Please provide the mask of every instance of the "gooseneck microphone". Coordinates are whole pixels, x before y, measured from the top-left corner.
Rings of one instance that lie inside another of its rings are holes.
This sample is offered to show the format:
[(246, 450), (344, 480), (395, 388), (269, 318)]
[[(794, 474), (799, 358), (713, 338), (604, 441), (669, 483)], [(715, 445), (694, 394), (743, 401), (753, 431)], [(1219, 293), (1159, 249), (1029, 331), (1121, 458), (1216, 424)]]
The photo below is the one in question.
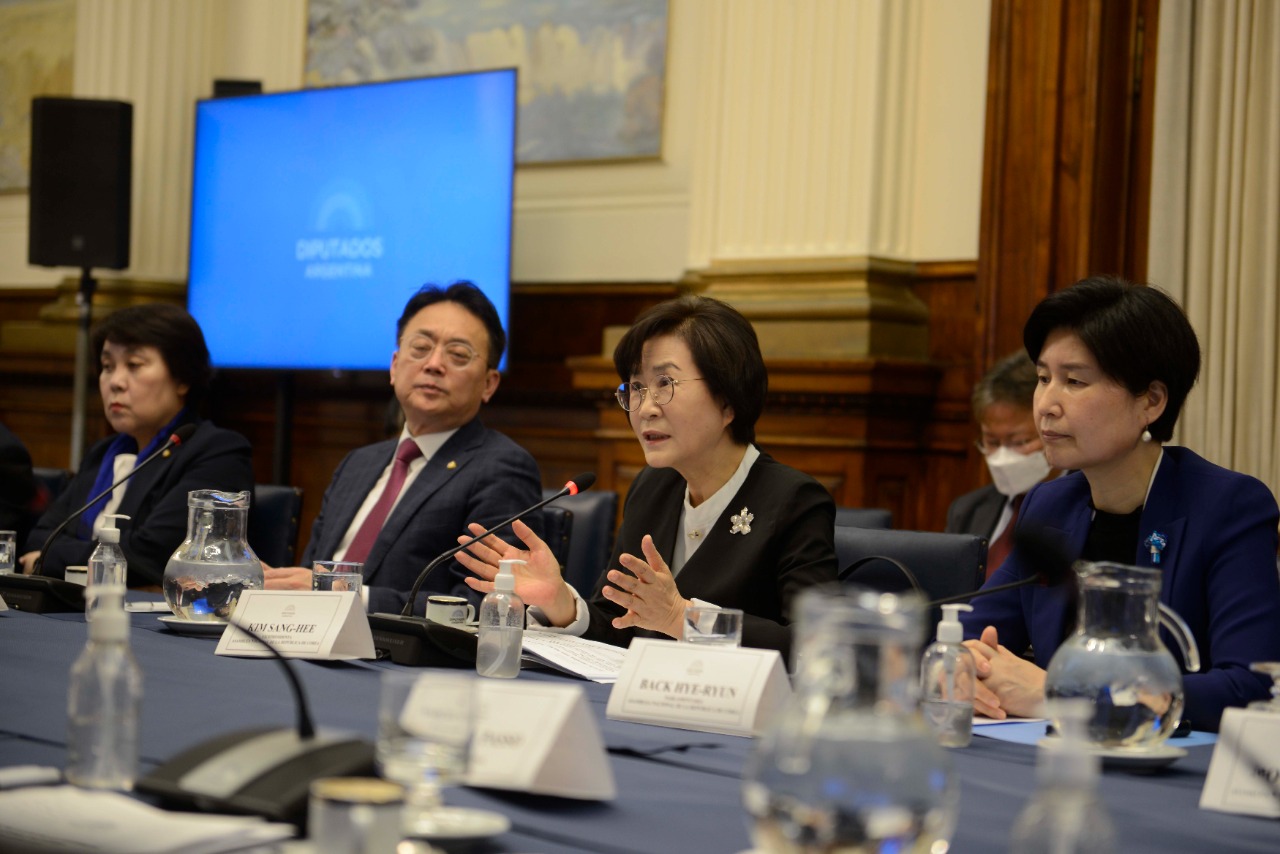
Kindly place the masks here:
[(166, 455), (171, 448), (179, 447), (192, 436), (196, 429), (196, 424), (184, 424), (176, 429), (169, 437), (167, 441), (148, 457), (103, 491), (95, 496), (60, 523), (46, 539), (33, 565), (33, 575), (40, 577), (45, 555), (53, 541), (73, 521), (79, 518), (84, 512), (130, 479), (146, 466), (156, 459)]
[(990, 587), (983, 587), (973, 591), (930, 601), (928, 607), (935, 607), (945, 604), (968, 601), (978, 597), (1036, 584), (1052, 587), (1064, 584), (1074, 580), (1072, 562), (1059, 540), (1042, 529), (1033, 526), (1021, 525), (1014, 531), (1014, 545), (1022, 564), (1035, 570), (1033, 574), (1017, 581)]
[(559, 498), (586, 490), (596, 482), (595, 473), (584, 473), (567, 482), (561, 490), (506, 520), (444, 552), (426, 566), (415, 581), (402, 612), (398, 614), (376, 613), (368, 615), (375, 648), (380, 658), (389, 657), (394, 663), (415, 666), (475, 667), (476, 636), (457, 628), (432, 622), (422, 617), (411, 616), (413, 605), (424, 583), (434, 569), (459, 552)]
[(46, 539), (33, 565), (32, 575), (0, 575), (0, 589), (7, 603), (16, 609), (34, 613), (81, 611), (85, 610), (84, 587), (62, 579), (43, 576), (42, 572), (45, 555), (56, 537), (87, 510), (156, 459), (167, 455), (170, 449), (179, 447), (192, 436), (196, 429), (195, 424), (186, 424), (177, 428), (163, 445), (105, 490), (97, 495), (61, 522)]
[(401, 612), (401, 616), (407, 617), (412, 615), (412, 609), (417, 596), (428, 577), (435, 568), (459, 552), (479, 541), (512, 524), (519, 519), (566, 495), (575, 495), (590, 488), (596, 480), (595, 474), (587, 472), (579, 475), (567, 482), (560, 491), (485, 531), (446, 551), (434, 559), (425, 567), (417, 578), (409, 594), (407, 602)]

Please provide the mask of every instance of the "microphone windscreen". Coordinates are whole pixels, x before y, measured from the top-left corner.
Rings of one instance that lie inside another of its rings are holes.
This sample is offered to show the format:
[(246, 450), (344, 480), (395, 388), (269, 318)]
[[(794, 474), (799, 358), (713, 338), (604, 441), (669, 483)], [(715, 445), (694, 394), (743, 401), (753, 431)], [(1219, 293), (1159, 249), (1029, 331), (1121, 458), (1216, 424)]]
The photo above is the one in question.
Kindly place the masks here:
[(1071, 559), (1061, 536), (1051, 529), (1024, 523), (1017, 526), (1014, 532), (1014, 545), (1019, 552), (1022, 563), (1036, 573), (1047, 586), (1056, 586), (1075, 578)]
[(570, 495), (575, 495), (588, 489), (596, 482), (596, 474), (592, 472), (586, 472), (575, 477), (566, 483)]
[(195, 424), (189, 423), (181, 426), (176, 429), (171, 436), (170, 440), (175, 446), (179, 446), (186, 441), (193, 435), (197, 428)]

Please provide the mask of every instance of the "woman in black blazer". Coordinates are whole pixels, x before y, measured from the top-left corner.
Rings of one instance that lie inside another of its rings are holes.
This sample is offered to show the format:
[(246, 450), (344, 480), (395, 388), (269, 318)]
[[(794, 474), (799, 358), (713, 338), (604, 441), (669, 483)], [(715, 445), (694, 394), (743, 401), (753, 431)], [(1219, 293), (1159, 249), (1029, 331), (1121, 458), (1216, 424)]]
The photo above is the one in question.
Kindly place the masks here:
[(616, 394), (644, 451), (647, 465), (630, 486), (614, 553), (589, 602), (582, 600), (563, 579), (549, 548), (521, 522), (514, 527), (527, 551), (490, 537), (459, 558), (477, 577), (466, 580), (476, 591), (489, 592), (499, 559), (527, 560), (517, 575), (517, 592), (530, 607), (530, 625), (625, 646), (635, 635), (681, 637), (684, 609), (695, 601), (744, 610), (743, 645), (788, 651), (790, 641), (789, 610), (795, 596), (809, 585), (835, 581), (834, 502), (827, 490), (810, 477), (777, 462), (756, 448), (754, 429), (765, 400), (768, 376), (751, 322), (727, 304), (705, 297), (687, 296), (661, 304), (642, 314), (616, 347), (613, 359), (621, 381)]
[(50, 544), (41, 567), (42, 574), (61, 577), (66, 566), (87, 564), (106, 512), (130, 516), (119, 525), (130, 587), (159, 586), (168, 558), (185, 537), (187, 528), (187, 492), (200, 488), (237, 492), (253, 488), (250, 445), (243, 436), (198, 419), (194, 414), (209, 384), (212, 371), (208, 350), (200, 327), (183, 308), (167, 304), (148, 304), (121, 309), (104, 320), (93, 332), (93, 352), (100, 354), (99, 384), (105, 415), (116, 434), (91, 448), (72, 482), (40, 519), (26, 541), (27, 552), (20, 557), (24, 572), (30, 573), (37, 555), (54, 529), (92, 496), (97, 495), (160, 447), (178, 427), (192, 422), (197, 425), (193, 435), (87, 510)]

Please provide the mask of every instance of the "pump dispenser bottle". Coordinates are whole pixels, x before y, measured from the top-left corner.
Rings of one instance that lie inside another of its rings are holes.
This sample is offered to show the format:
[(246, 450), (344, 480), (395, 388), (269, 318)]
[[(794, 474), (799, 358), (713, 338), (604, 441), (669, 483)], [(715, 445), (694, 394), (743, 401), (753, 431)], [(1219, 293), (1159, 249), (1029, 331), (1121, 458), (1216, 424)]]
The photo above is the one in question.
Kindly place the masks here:
[(108, 514), (103, 517), (105, 521), (99, 533), (98, 545), (91, 554), (88, 565), (88, 585), (94, 586), (103, 584), (125, 586), (127, 577), (127, 563), (124, 553), (119, 545), (121, 532), (115, 526), (117, 520), (127, 520), (131, 517), (117, 514)]
[(976, 665), (972, 653), (962, 644), (963, 630), (958, 618), (959, 610), (973, 610), (969, 604), (948, 604), (942, 606), (943, 618), (938, 624), (936, 641), (925, 651), (921, 666), (921, 692), (923, 717), (937, 736), (939, 744), (945, 747), (967, 747), (972, 740), (973, 703), (976, 681)]
[(526, 563), (520, 560), (500, 560), (499, 572), (495, 579), (495, 590), (484, 597), (479, 611), (478, 624), (477, 673), (482, 676), (502, 678), (515, 678), (519, 673), (525, 617), (525, 604), (515, 593), (514, 565)]
[(142, 688), (141, 672), (129, 646), (129, 623), (124, 607), (125, 588), (123, 584), (98, 583), (87, 589), (92, 614), (86, 646), (71, 669), (68, 697), (68, 754), (66, 776), (71, 783), (85, 788), (132, 790), (137, 773), (138, 749), (138, 719)]

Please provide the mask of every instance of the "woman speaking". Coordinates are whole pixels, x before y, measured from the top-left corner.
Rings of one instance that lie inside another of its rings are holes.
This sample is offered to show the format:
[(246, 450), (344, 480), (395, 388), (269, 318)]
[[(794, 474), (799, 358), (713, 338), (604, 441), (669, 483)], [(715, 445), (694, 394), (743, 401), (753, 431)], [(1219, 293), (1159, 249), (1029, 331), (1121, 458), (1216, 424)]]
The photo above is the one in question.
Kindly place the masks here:
[[(1024, 328), (1024, 344), (1038, 371), (1033, 412), (1049, 464), (1070, 474), (1037, 485), (1026, 496), (1017, 525), (1057, 530), (1072, 559), (1108, 561), (1157, 569), (1162, 573), (1161, 600), (1185, 619), (1199, 648), (1203, 672), (1184, 675), (1186, 717), (1197, 730), (1217, 730), (1223, 709), (1267, 696), (1270, 680), (1248, 670), (1251, 662), (1280, 660), (1280, 583), (1276, 569), (1278, 508), (1272, 493), (1259, 480), (1215, 466), (1184, 447), (1164, 447), (1200, 368), (1197, 337), (1179, 306), (1159, 289), (1096, 276), (1048, 297), (1034, 309)], [(974, 610), (962, 617), (981, 675), (978, 710), (995, 717), (1035, 714), (1044, 694), (1045, 668), (1075, 622), (1069, 590), (1032, 585), (974, 599)], [(1016, 546), (1007, 561), (986, 583), (990, 587), (1033, 575)], [(1020, 656), (1030, 647), (1035, 663)]]
[(648, 463), (629, 487), (613, 556), (590, 601), (583, 601), (563, 579), (553, 553), (528, 527), (517, 521), (514, 531), (528, 549), (524, 551), (491, 536), (458, 557), (477, 577), (466, 580), (476, 591), (491, 591), (499, 558), (528, 560), (517, 576), (517, 592), (530, 607), (530, 624), (624, 646), (638, 633), (680, 638), (685, 608), (694, 600), (744, 611), (743, 645), (787, 651), (790, 643), (789, 608), (795, 596), (809, 585), (835, 581), (834, 503), (827, 490), (811, 478), (772, 459), (755, 446), (755, 425), (764, 405), (768, 379), (755, 332), (746, 318), (726, 304), (706, 297), (687, 296), (660, 304), (641, 315), (615, 348), (614, 361), (621, 383), (616, 392)]

